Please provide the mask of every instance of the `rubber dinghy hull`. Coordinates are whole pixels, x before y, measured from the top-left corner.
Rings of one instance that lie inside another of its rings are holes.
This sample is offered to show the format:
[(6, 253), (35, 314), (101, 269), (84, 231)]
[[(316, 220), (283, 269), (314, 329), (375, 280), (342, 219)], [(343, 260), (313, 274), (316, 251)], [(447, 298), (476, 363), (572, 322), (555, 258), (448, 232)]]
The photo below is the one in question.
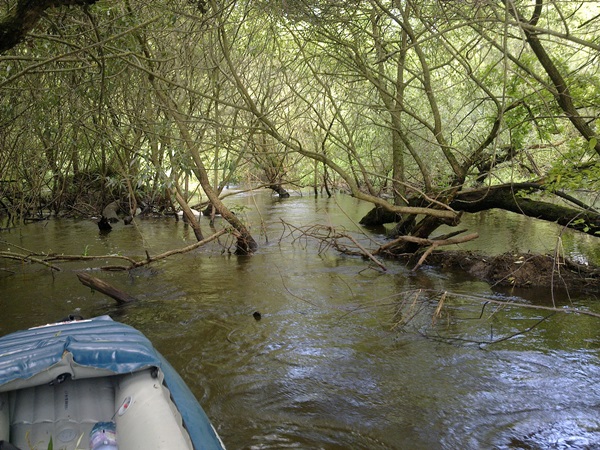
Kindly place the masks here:
[(0, 338), (0, 442), (4, 441), (21, 450), (81, 450), (90, 448), (90, 433), (95, 425), (103, 421), (116, 426), (116, 440), (119, 450), (224, 450), (224, 445), (193, 394), (175, 370), (142, 333), (127, 325), (113, 321), (108, 315), (86, 320), (56, 323), (10, 334)]

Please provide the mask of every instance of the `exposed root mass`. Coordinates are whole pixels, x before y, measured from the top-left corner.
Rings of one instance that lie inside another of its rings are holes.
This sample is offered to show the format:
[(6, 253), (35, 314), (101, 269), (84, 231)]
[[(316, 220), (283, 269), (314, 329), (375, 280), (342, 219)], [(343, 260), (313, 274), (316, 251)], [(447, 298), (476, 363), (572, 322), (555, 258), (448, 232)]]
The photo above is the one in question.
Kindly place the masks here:
[(467, 251), (446, 251), (442, 252), (435, 252), (428, 257), (428, 263), (439, 266), (445, 269), (463, 270), (476, 277), (487, 281), (495, 285), (522, 287), (538, 286), (564, 285), (584, 289), (596, 289), (600, 287), (600, 268), (577, 263), (566, 259), (557, 260), (549, 255), (545, 255), (521, 253), (506, 253), (495, 256), (486, 256), (479, 253)]

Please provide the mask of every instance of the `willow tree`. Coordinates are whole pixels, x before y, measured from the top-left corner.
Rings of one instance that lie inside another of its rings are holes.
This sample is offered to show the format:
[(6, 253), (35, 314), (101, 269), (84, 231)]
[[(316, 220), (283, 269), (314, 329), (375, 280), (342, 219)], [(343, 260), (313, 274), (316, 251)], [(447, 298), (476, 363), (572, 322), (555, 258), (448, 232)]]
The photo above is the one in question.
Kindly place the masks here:
[[(0, 82), (2, 108), (7, 112), (3, 115), (2, 138), (7, 149), (22, 149), (17, 152), (3, 152), (1, 157), (6, 165), (1, 175), (3, 180), (14, 180), (12, 192), (2, 189), (3, 199), (9, 202), (16, 197), (35, 199), (38, 204), (42, 199), (46, 206), (58, 211), (67, 203), (74, 206), (80, 193), (82, 181), (95, 182), (99, 202), (105, 199), (107, 178), (113, 171), (107, 149), (106, 131), (112, 126), (106, 114), (110, 100), (104, 79), (107, 72), (96, 47), (98, 35), (94, 31), (94, 21), (88, 12), (80, 9), (65, 17), (59, 27), (56, 21), (57, 17), (49, 14), (38, 25), (41, 34), (31, 35), (27, 43), (15, 47), (11, 54), (0, 57), (3, 77)], [(6, 188), (6, 182), (0, 188)]]
[[(232, 227), (237, 238), (237, 253), (244, 254), (252, 253), (258, 246), (245, 224), (225, 206), (219, 197), (218, 187), (211, 184), (210, 167), (206, 161), (217, 157), (212, 153), (207, 155), (206, 143), (211, 141), (208, 131), (212, 127), (213, 146), (218, 146), (222, 139), (221, 133), (215, 131), (219, 126), (211, 127), (207, 126), (214, 118), (210, 116), (223, 109), (215, 106), (227, 104), (219, 87), (213, 84), (211, 93), (211, 83), (215, 81), (213, 64), (201, 65), (208, 61), (203, 44), (205, 40), (210, 38), (210, 30), (203, 32), (203, 19), (195, 21), (173, 15), (161, 19), (155, 28), (148, 27), (141, 33), (135, 33), (139, 51), (124, 59), (132, 66), (147, 74), (151, 89), (162, 114), (169, 124), (171, 134), (174, 129), (178, 133), (171, 138), (172, 145), (183, 149), (190, 164), (189, 168), (197, 179), (211, 204)], [(198, 239), (202, 239), (195, 219), (179, 191), (177, 198), (194, 228)], [(173, 26), (169, 39), (161, 39), (165, 32), (165, 26)], [(185, 39), (176, 39), (180, 29), (185, 29)], [(217, 116), (221, 121), (224, 117), (222, 112)], [(179, 56), (171, 59), (173, 53)], [(212, 96), (216, 92), (218, 97)], [(131, 9), (127, 1), (127, 7)]]
[[(248, 253), (257, 246), (243, 223), (224, 206), (210, 182), (206, 162), (213, 160), (217, 166), (220, 156), (210, 152), (226, 141), (220, 133), (207, 133), (208, 123), (221, 123), (225, 94), (217, 90), (211, 95), (210, 73), (216, 71), (207, 63), (202, 14), (197, 5), (176, 4), (131, 5), (126, 1), (110, 5), (98, 4), (94, 8), (77, 10), (62, 14), (56, 6), (95, 3), (74, 1), (30, 2), (18, 1), (13, 11), (5, 17), (0, 26), (2, 32), (13, 33), (15, 39), (8, 47), (14, 52), (3, 57), (7, 76), (0, 82), (5, 89), (33, 93), (29, 104), (17, 109), (6, 95), (4, 105), (12, 114), (5, 123), (13, 132), (6, 139), (12, 149), (27, 143), (33, 159), (47, 164), (17, 161), (20, 172), (14, 175), (7, 171), (2, 174), (3, 179), (26, 180), (32, 167), (37, 170), (35, 179), (48, 184), (48, 174), (75, 178), (82, 169), (82, 155), (88, 160), (91, 171), (96, 173), (100, 184), (101, 198), (98, 203), (106, 203), (107, 184), (123, 185), (129, 195), (131, 212), (135, 210), (137, 192), (147, 187), (150, 179), (157, 181), (157, 176), (142, 176), (149, 170), (163, 178), (163, 185), (174, 187), (171, 192), (189, 214), (189, 208), (178, 187), (178, 173), (194, 173), (211, 202), (231, 225), (238, 237), (238, 251)], [(16, 124), (31, 122), (32, 112), (40, 114), (40, 126), (33, 132)], [(75, 149), (68, 159), (59, 157), (67, 146), (64, 142), (72, 142)], [(29, 30), (28, 45), (16, 45)], [(206, 142), (217, 134), (220, 138), (209, 147)], [(24, 153), (16, 150), (9, 154), (16, 159)], [(1, 163), (6, 169), (14, 166), (7, 160)], [(30, 186), (27, 192), (38, 195)]]
[[(351, 191), (352, 195), (387, 207), (395, 211), (409, 213), (425, 213), (440, 217), (452, 218), (456, 215), (450, 210), (427, 208), (416, 206), (395, 206), (380, 198), (370, 193), (363, 192), (351, 172), (346, 171), (338, 162), (323, 153), (319, 153), (306, 148), (303, 144), (306, 137), (297, 131), (302, 131), (304, 127), (295, 128), (295, 124), (288, 121), (281, 122), (282, 115), (269, 111), (263, 111), (257, 99), (258, 98), (252, 84), (247, 83), (248, 73), (240, 70), (235, 53), (245, 51), (238, 46), (232, 46), (232, 36), (236, 36), (240, 25), (235, 22), (236, 16), (232, 15), (228, 10), (220, 8), (215, 2), (208, 3), (214, 11), (219, 11), (215, 14), (219, 35), (219, 42), (226, 62), (229, 75), (233, 83), (238, 90), (245, 107), (253, 114), (259, 122), (262, 129), (282, 144), (286, 151), (292, 151), (304, 156), (318, 160), (326, 164), (339, 174)], [(284, 57), (288, 60), (297, 58), (297, 50), (287, 47), (287, 53)], [(252, 9), (254, 5), (238, 2), (231, 8), (239, 8)], [(293, 94), (297, 93), (299, 89), (291, 88), (285, 91)], [(309, 79), (297, 80), (309, 84), (313, 84), (313, 80)], [(309, 98), (299, 95), (297, 101), (302, 102)], [(315, 120), (302, 117), (301, 121)], [(307, 111), (312, 109), (304, 105)], [(282, 74), (285, 69), (281, 68)]]
[[(460, 2), (385, 2), (374, 0), (350, 5), (340, 2), (301, 1), (290, 3), (283, 14), (268, 13), (279, 33), (271, 38), (285, 42), (286, 51), (275, 54), (288, 81), (285, 93), (294, 96), (293, 103), (306, 105), (302, 122), (311, 121), (329, 134), (330, 153), (313, 151), (307, 144), (306, 128), (287, 123), (277, 111), (262, 110), (249, 75), (236, 64), (241, 47), (230, 45), (239, 28), (234, 15), (221, 11), (219, 16), (220, 42), (232, 78), (247, 108), (257, 117), (262, 127), (289, 150), (324, 163), (343, 179), (352, 195), (405, 217), (397, 231), (419, 237), (428, 237), (443, 223), (458, 224), (460, 210), (503, 208), (564, 224), (591, 234), (599, 232), (600, 218), (592, 208), (561, 191), (557, 181), (566, 164), (586, 170), (587, 180), (580, 179), (579, 188), (598, 179), (597, 141), (593, 126), (598, 117), (598, 84), (576, 89), (585, 80), (597, 79), (598, 64), (590, 64), (598, 45), (595, 41), (596, 21), (580, 3), (493, 4), (484, 2), (473, 7)], [(373, 188), (375, 179), (389, 176), (371, 171), (374, 153), (391, 162), (394, 203), (383, 200)], [(375, 151), (366, 147), (355, 131), (365, 124), (387, 131), (387, 142)], [(553, 208), (538, 199), (523, 200), (531, 191), (542, 191), (568, 202)], [(316, 98), (324, 98), (328, 106), (317, 111), (313, 106)], [(235, 8), (261, 8), (255, 3), (236, 2)], [(291, 70), (304, 71), (305, 76), (289, 76)], [(406, 244), (399, 251), (414, 250), (414, 244)], [(577, 50), (568, 58), (565, 49)]]
[[(430, 2), (365, 0), (351, 4), (330, 0), (300, 0), (278, 3), (240, 0), (232, 2), (153, 2), (128, 7), (126, 2), (96, 5), (62, 14), (55, 6), (80, 2), (18, 2), (1, 24), (21, 23), (19, 30), (33, 30), (25, 45), (18, 45), (2, 55), (2, 107), (7, 113), (1, 138), (8, 151), (0, 155), (3, 193), (38, 174), (46, 174), (42, 185), (30, 183), (29, 192), (43, 192), (63, 174), (71, 175), (85, 167), (100, 171), (100, 183), (111, 183), (113, 169), (129, 187), (149, 167), (167, 183), (178, 183), (178, 176), (197, 176), (209, 198), (244, 236), (252, 238), (219, 202), (218, 193), (228, 169), (265, 160), (277, 183), (292, 165), (298, 179), (324, 166), (355, 196), (403, 218), (396, 231), (418, 237), (428, 237), (443, 223), (457, 224), (461, 212), (500, 207), (559, 222), (591, 234), (598, 233), (598, 213), (563, 190), (583, 187), (597, 188), (599, 143), (596, 134), (598, 115), (598, 18), (587, 8), (592, 2)], [(529, 195), (534, 191), (567, 201), (554, 207)], [(28, 127), (37, 105), (42, 119)], [(27, 94), (14, 103), (15, 92)]]

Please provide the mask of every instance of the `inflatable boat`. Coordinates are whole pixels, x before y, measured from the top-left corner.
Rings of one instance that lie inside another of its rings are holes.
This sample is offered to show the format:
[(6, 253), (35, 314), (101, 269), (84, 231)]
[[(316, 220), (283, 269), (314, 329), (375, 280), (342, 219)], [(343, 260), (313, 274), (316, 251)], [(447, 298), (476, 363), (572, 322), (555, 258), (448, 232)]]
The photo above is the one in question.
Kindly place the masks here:
[(225, 447), (197, 400), (181, 378), (144, 335), (132, 327), (113, 321), (108, 315), (91, 319), (56, 323), (10, 334), (0, 338), (0, 448), (27, 450), (86, 450), (90, 449), (147, 450), (221, 450)]

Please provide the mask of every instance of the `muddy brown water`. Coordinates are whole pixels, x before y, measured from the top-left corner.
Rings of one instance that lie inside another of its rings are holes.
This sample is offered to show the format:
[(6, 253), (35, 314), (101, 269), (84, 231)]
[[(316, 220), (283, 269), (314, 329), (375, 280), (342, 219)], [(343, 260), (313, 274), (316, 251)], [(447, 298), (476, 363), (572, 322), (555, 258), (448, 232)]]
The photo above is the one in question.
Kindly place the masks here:
[[(544, 311), (484, 304), (483, 297), (526, 304), (567, 306), (600, 313), (598, 295), (556, 290), (553, 298), (549, 289), (500, 290), (463, 274), (426, 267), (416, 273), (399, 263), (386, 261), (387, 273), (377, 270), (360, 258), (345, 256), (282, 225), (282, 220), (298, 226), (318, 223), (358, 231), (356, 224), (370, 206), (343, 195), (329, 200), (300, 195), (280, 201), (264, 192), (226, 200), (249, 225), (261, 248), (250, 258), (228, 254), (228, 240), (130, 272), (90, 272), (139, 298), (138, 302), (119, 308), (112, 300), (81, 285), (74, 273), (115, 261), (60, 263), (62, 271), (53, 273), (41, 265), (26, 265), (0, 259), (0, 334), (53, 321), (75, 311), (86, 317), (107, 314), (144, 332), (177, 369), (195, 393), (229, 449), (600, 449), (600, 318), (574, 314), (554, 314)], [(51, 253), (87, 255), (120, 254), (138, 258), (194, 243), (194, 235), (183, 223), (168, 219), (138, 220), (136, 227), (117, 224), (109, 235), (100, 235), (94, 222), (62, 219), (28, 225), (0, 233), (0, 250), (24, 248)], [(510, 249), (516, 251), (553, 252), (558, 244), (561, 252), (582, 261), (600, 261), (598, 247), (592, 239), (508, 213), (493, 212), (465, 217), (463, 224), (480, 233), (481, 238), (460, 248), (484, 250), (493, 255)], [(441, 291), (449, 292), (443, 313), (434, 318)], [(383, 241), (382, 230), (372, 230), (359, 239)], [(207, 218), (200, 219), (205, 235), (211, 234)]]

